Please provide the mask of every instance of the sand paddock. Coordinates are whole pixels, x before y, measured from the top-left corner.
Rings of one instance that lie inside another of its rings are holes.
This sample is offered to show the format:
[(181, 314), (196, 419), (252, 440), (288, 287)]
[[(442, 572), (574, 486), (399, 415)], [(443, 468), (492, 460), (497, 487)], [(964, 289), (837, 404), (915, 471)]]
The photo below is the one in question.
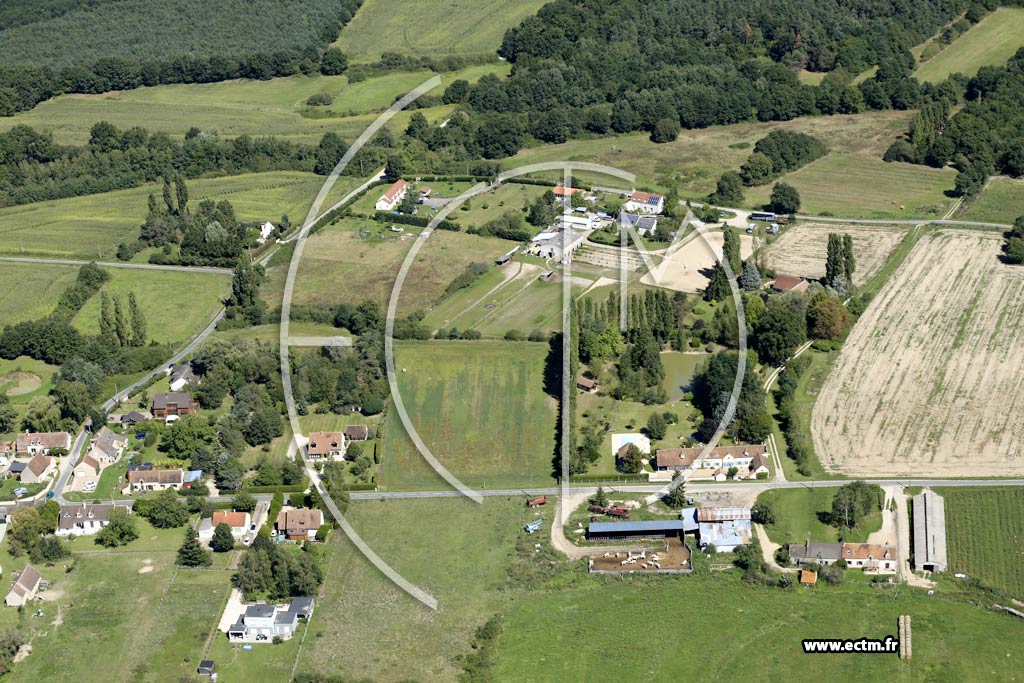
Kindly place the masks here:
[(828, 237), (829, 233), (850, 234), (852, 238), (856, 265), (853, 278), (855, 285), (859, 286), (871, 278), (882, 266), (888, 256), (903, 238), (907, 227), (900, 228), (887, 226), (801, 223), (783, 231), (765, 251), (765, 264), (780, 273), (800, 276), (810, 279), (819, 279), (824, 276)]
[(857, 476), (979, 476), (1024, 474), (1024, 433), (1019, 424), (1024, 408), (1024, 385), (1019, 376), (1024, 363), (1024, 268), (1005, 265), (998, 260), (1002, 239), (995, 233), (944, 230), (922, 238), (855, 325), (817, 399), (812, 412), (812, 432), (815, 450), (826, 469)]
[[(705, 289), (709, 281), (708, 273), (721, 256), (724, 237), (722, 232), (703, 232), (704, 238), (696, 234), (641, 279), (642, 283), (685, 292), (697, 292)], [(753, 251), (753, 236), (745, 234), (739, 234), (741, 258), (747, 259)]]

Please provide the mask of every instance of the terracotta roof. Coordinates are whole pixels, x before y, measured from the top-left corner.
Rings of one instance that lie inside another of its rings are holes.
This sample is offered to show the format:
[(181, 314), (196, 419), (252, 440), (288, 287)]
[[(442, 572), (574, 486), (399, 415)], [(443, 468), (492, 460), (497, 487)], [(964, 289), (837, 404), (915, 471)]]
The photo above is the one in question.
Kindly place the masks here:
[(812, 585), (816, 584), (817, 576), (817, 572), (808, 570), (800, 570), (799, 577), (799, 583), (807, 585)]
[(863, 543), (842, 543), (842, 559), (857, 559), (861, 560), (870, 559), (894, 559), (895, 553), (886, 545)]
[(80, 464), (92, 468), (94, 471), (99, 472), (100, 466), (98, 461), (90, 455), (85, 455)]
[(394, 182), (382, 196), (381, 199), (391, 203), (404, 191), (408, 188), (409, 184), (402, 179), (399, 179)]
[(52, 462), (52, 458), (41, 454), (37, 454), (27, 463), (26, 468), (33, 473), (37, 477), (43, 474), (50, 466)]
[(630, 200), (635, 202), (647, 204), (655, 206), (664, 199), (661, 195), (639, 191), (634, 191), (630, 196)]
[(584, 191), (580, 188), (566, 188), (562, 185), (557, 185), (553, 190), (553, 194), (557, 197), (563, 197), (567, 195), (575, 194)]
[(214, 511), (211, 522), (214, 527), (221, 523), (227, 524), (233, 528), (245, 528), (248, 523), (248, 513), (237, 511)]
[(351, 425), (346, 427), (344, 434), (347, 439), (354, 440), (367, 440), (369, 432), (367, 425)]
[(807, 289), (809, 283), (803, 278), (798, 276), (786, 275), (778, 275), (772, 285), (772, 288), (781, 291), (790, 291), (801, 292)]
[(280, 511), (277, 520), (278, 531), (290, 535), (297, 535), (304, 534), (308, 531), (318, 529), (323, 523), (323, 512), (317, 509), (301, 508)]
[[(705, 449), (701, 447), (691, 447), (689, 448), (679, 448), (663, 449), (656, 451), (656, 463), (658, 467), (667, 467), (690, 466), (697, 460)], [(751, 457), (766, 453), (766, 446), (749, 444), (747, 445), (722, 446), (709, 449), (706, 458), (715, 459), (730, 456), (734, 458)]]
[(43, 433), (19, 433), (17, 436), (16, 447), (18, 452), (27, 452), (30, 446), (41, 447), (45, 449), (62, 448), (70, 448), (71, 442), (71, 435), (66, 432), (47, 432)]
[(183, 481), (183, 470), (179, 469), (165, 470), (159, 470), (153, 469), (149, 470), (140, 469), (136, 470), (130, 470), (127, 474), (129, 483), (142, 483), (175, 484), (180, 485)]
[(308, 454), (313, 455), (326, 455), (335, 450), (340, 450), (343, 444), (344, 436), (341, 432), (310, 432), (307, 450)]

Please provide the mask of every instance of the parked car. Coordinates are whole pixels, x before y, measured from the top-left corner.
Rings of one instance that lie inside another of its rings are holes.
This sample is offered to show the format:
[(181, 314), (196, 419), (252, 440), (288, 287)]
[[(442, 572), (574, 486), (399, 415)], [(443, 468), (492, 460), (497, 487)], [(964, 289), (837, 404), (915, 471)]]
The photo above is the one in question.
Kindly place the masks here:
[(84, 484), (82, 490), (87, 493), (94, 492), (96, 489), (96, 481), (89, 481)]
[(144, 432), (137, 432), (135, 436), (136, 439), (141, 441), (145, 439), (148, 433)]
[(47, 500), (49, 500), (55, 497), (55, 492), (51, 490), (46, 493), (45, 498)]
[(20, 497), (25, 495), (28, 493), (28, 489), (24, 487), (19, 487), (14, 489), (13, 493), (16, 497)]

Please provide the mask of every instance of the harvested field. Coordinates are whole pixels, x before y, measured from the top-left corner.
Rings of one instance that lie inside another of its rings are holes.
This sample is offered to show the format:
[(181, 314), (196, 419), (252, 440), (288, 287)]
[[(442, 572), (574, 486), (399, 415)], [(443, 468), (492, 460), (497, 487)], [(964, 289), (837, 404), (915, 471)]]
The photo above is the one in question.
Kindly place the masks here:
[(942, 230), (922, 239), (870, 305), (854, 327), (813, 408), (811, 423), (815, 449), (825, 468), (858, 476), (916, 475), (951, 476), (1021, 475), (1024, 471), (1024, 440), (1017, 423), (1024, 406), (1024, 387), (1018, 379), (1024, 355), (1024, 269), (1005, 265), (998, 260), (1002, 239), (995, 233)]
[(852, 235), (856, 267), (853, 279), (855, 285), (861, 285), (870, 279), (882, 266), (888, 256), (905, 235), (907, 228), (863, 225), (843, 225), (819, 223), (802, 223), (784, 230), (765, 252), (766, 264), (780, 273), (796, 275), (811, 279), (818, 279), (824, 276), (828, 237), (830, 233), (848, 234)]
[[(693, 236), (649, 273), (640, 279), (643, 284), (655, 285), (684, 292), (695, 292), (703, 290), (708, 284), (710, 271), (721, 255), (724, 240), (723, 233), (719, 232), (704, 232), (704, 239), (699, 235)], [(746, 260), (753, 251), (753, 236), (740, 234), (741, 257)]]

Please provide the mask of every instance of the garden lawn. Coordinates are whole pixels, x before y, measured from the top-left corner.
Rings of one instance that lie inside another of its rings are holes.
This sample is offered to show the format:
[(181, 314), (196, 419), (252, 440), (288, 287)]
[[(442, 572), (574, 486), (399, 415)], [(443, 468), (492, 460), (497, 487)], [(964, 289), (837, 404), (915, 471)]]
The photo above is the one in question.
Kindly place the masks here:
[[(776, 523), (765, 527), (770, 539), (777, 544), (800, 543), (806, 540), (826, 542), (839, 541), (841, 531), (827, 522), (837, 487), (817, 488), (809, 487), (797, 489), (778, 489), (766, 491), (760, 494), (757, 500), (771, 503), (774, 508), (776, 516)], [(867, 515), (858, 528), (846, 532), (844, 540), (851, 542), (865, 542), (869, 534), (881, 528), (882, 518), (880, 510)]]
[(1024, 565), (1021, 561), (1021, 549), (1024, 545), (1024, 490), (1015, 487), (997, 488), (943, 488), (935, 490), (944, 497), (946, 516), (949, 571), (965, 573), (986, 585), (1004, 592), (1015, 599), (1024, 599)]
[(148, 338), (162, 344), (167, 343), (175, 346), (193, 337), (209, 323), (223, 298), (228, 294), (231, 276), (219, 274), (110, 268), (111, 278), (96, 295), (91, 298), (73, 320), (73, 325), (85, 334), (98, 334), (102, 292), (106, 292), (111, 298), (116, 294), (120, 296), (126, 317), (128, 314), (128, 297), (130, 292), (135, 292), (140, 308), (146, 317)]
[[(401, 396), (411, 421), (434, 456), (457, 477), (471, 487), (550, 486), (557, 414), (555, 399), (545, 392), (545, 361), (549, 351), (548, 344), (524, 342), (443, 342), (396, 342), (395, 364)], [(430, 489), (445, 485), (408, 438), (395, 407), (389, 407), (383, 447), (381, 483), (389, 490)]]
[(27, 406), (34, 398), (48, 394), (53, 386), (53, 380), (59, 369), (44, 362), (22, 356), (12, 360), (0, 359), (0, 392), (6, 395), (13, 406), (18, 412), (20, 418)]

